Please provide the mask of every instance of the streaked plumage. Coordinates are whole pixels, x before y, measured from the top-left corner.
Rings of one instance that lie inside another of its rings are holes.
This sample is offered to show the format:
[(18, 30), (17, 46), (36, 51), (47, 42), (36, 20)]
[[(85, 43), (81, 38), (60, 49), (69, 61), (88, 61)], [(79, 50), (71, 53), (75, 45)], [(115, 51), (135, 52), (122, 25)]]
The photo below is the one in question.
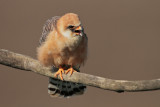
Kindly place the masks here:
[[(46, 66), (53, 66), (57, 68), (59, 68), (59, 71), (57, 74), (58, 76), (59, 74), (62, 80), (64, 78), (60, 75), (64, 72), (60, 71), (60, 69), (69, 69), (69, 67), (72, 72), (72, 68), (79, 70), (79, 67), (84, 63), (87, 58), (87, 37), (82, 26), (80, 21), (78, 15), (73, 13), (68, 13), (61, 17), (57, 16), (53, 17), (47, 21), (43, 28), (42, 36), (40, 39), (40, 46), (38, 49), (38, 58), (40, 62)], [(48, 87), (48, 91), (51, 96), (63, 96), (67, 97), (67, 96), (83, 94), (85, 88), (87, 87), (82, 84), (69, 82), (51, 78), (49, 80), (50, 83)]]

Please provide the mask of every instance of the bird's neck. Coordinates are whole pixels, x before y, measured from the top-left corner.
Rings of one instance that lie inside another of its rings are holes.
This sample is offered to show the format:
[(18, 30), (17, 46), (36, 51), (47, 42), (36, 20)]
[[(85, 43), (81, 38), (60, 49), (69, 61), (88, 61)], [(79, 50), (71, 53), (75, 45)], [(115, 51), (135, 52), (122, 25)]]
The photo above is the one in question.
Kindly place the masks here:
[(64, 48), (67, 48), (71, 51), (75, 50), (79, 45), (81, 42), (83, 38), (80, 36), (70, 37), (66, 37), (62, 35), (60, 35), (59, 40), (64, 43)]

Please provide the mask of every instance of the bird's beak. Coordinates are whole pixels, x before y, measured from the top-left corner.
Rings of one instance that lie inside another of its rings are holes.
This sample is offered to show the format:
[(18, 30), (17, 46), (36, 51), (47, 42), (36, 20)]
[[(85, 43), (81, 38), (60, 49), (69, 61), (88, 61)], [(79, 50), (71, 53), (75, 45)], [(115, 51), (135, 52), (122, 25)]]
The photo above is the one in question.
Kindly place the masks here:
[(79, 26), (74, 30), (82, 30), (82, 28), (83, 27)]
[(79, 32), (75, 32), (77, 36), (78, 35), (82, 36), (82, 28), (83, 27), (79, 26), (75, 28), (76, 29), (74, 30)]

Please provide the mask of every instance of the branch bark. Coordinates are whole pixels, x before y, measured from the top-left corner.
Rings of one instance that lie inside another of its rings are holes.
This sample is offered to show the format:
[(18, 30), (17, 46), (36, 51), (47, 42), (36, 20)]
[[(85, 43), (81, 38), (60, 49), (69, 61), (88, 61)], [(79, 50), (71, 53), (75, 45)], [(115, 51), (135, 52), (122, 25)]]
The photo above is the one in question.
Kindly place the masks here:
[[(74, 72), (72, 76), (67, 75), (63, 75), (64, 80), (73, 82), (82, 83), (89, 86), (100, 88), (106, 90), (114, 91), (119, 92), (125, 92), (123, 91), (132, 92), (144, 91), (159, 90), (160, 88), (160, 79), (149, 80), (135, 81), (120, 80), (116, 80), (100, 77), (87, 74), (83, 73)], [(0, 50), (0, 64), (15, 68), (27, 71), (31, 71), (42, 75), (44, 76), (56, 78), (54, 76), (55, 72), (52, 71), (56, 71), (51, 67), (45, 67), (39, 63), (40, 62), (30, 57), (12, 52), (7, 50), (1, 49)], [(60, 79), (59, 76), (58, 79)]]

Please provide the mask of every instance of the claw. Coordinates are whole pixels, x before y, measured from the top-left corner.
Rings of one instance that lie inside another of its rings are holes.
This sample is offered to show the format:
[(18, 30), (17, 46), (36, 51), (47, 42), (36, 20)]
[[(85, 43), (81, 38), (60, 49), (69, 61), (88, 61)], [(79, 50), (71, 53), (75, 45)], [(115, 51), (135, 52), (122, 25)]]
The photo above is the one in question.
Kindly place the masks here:
[(67, 74), (70, 72), (70, 77), (73, 73), (74, 72), (78, 72), (76, 71), (71, 67), (72, 68), (70, 68), (64, 73)]
[(64, 73), (64, 69), (63, 68), (59, 68), (59, 69), (54, 76), (57, 77), (59, 75), (61, 79), (62, 81), (63, 79), (62, 73)]

